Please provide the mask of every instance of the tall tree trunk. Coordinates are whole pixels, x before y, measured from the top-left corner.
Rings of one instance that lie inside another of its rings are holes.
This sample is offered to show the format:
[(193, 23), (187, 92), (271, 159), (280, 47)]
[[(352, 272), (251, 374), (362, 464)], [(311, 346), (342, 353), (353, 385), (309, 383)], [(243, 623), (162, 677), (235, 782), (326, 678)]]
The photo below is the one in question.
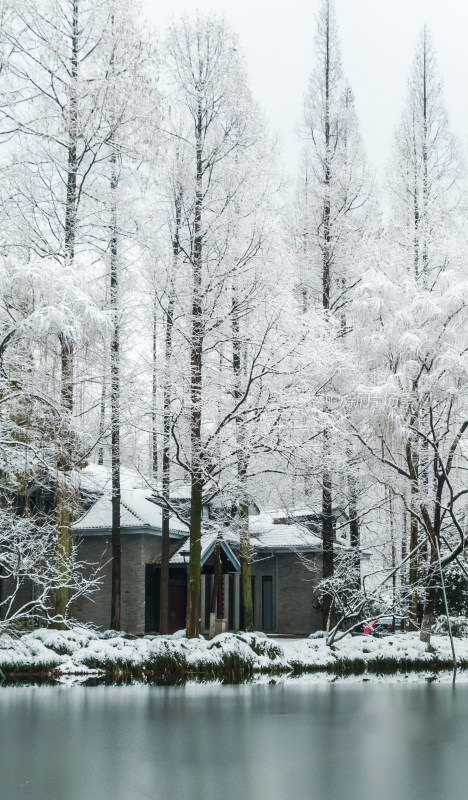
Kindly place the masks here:
[(418, 189), (417, 149), (415, 121), (413, 116), (413, 156), (414, 164), (413, 185), (412, 189), (413, 197), (413, 222), (414, 226), (413, 243), (413, 253), (414, 273), (416, 280), (419, 278), (420, 272), (420, 249), (419, 245), (420, 227), (420, 211)]
[[(326, 470), (323, 474), (322, 479), (322, 545), (323, 549), (322, 564), (322, 578), (325, 580), (332, 580), (334, 573), (334, 533), (332, 499), (332, 486), (330, 473)], [(322, 618), (323, 630), (333, 626), (333, 600), (331, 592), (325, 591), (323, 596), (322, 607)]]
[(420, 636), (420, 640), (425, 643), (429, 644), (431, 639), (432, 628), (434, 620), (434, 609), (439, 583), (439, 577), (438, 556), (436, 547), (431, 542), (430, 555), (430, 562), (428, 566), (428, 570), (426, 582), (424, 608)]
[(416, 510), (419, 496), (418, 475), (418, 462), (417, 455), (414, 453), (412, 441), (408, 441), (406, 449), (407, 455), (407, 461), (412, 477), (411, 483), (410, 520), (410, 553), (411, 553), (409, 565), (409, 587), (410, 591), (409, 612), (409, 629), (414, 631), (418, 629), (418, 568), (419, 562), (418, 553), (414, 551), (418, 544), (419, 532), (418, 520), (416, 514)]
[[(323, 309), (327, 315), (330, 310), (331, 267), (332, 254), (331, 235), (331, 211), (330, 188), (331, 177), (330, 156), (330, 12), (329, 1), (327, 3), (326, 38), (326, 52), (324, 81), (325, 87), (325, 124), (324, 133), (325, 137), (323, 227), (324, 238), (322, 260), (322, 297)], [(322, 579), (327, 580), (332, 579), (334, 574), (334, 547), (333, 514), (332, 479), (328, 466), (330, 441), (329, 431), (327, 429), (324, 433), (324, 471), (322, 477), (322, 540), (323, 546)], [(323, 598), (323, 629), (333, 625), (333, 606), (331, 593), (325, 592)]]
[[(408, 527), (407, 520), (408, 516), (407, 514), (406, 505), (404, 505), (403, 510), (403, 528), (401, 544), (401, 559), (403, 563), (407, 556), (407, 549), (408, 543), (407, 539), (408, 535)], [(407, 575), (405, 570), (405, 580)]]
[(106, 397), (106, 387), (105, 378), (103, 375), (103, 380), (101, 390), (100, 413), (99, 435), (99, 439), (100, 445), (98, 451), (98, 458), (97, 462), (101, 467), (104, 463), (104, 449), (103, 442), (105, 430)]
[(188, 585), (187, 630), (187, 638), (198, 638), (199, 634), (201, 589), (201, 531), (202, 509), (203, 482), (199, 476), (198, 470), (194, 470), (192, 474), (191, 483), (190, 535), (190, 551)]
[(349, 514), (350, 540), (350, 544), (352, 549), (353, 559), (353, 581), (357, 589), (361, 590), (360, 532), (357, 505), (356, 477), (353, 471), (352, 463), (348, 468), (348, 474)]
[(249, 508), (247, 502), (242, 502), (239, 511), (241, 529), (240, 538), (241, 580), (242, 613), (243, 627), (244, 631), (254, 631), (253, 597), (252, 594), (252, 577), (251, 573), (252, 555), (249, 531)]
[(151, 464), (153, 481), (157, 481), (158, 475), (158, 444), (157, 421), (157, 390), (158, 386), (157, 365), (157, 299), (155, 294), (153, 301), (153, 319), (152, 342), (152, 444), (151, 451), (152, 459)]
[(163, 498), (162, 519), (161, 579), (160, 584), (160, 633), (165, 634), (169, 633), (169, 564), (170, 542), (170, 513), (167, 504), (170, 498), (170, 448), (171, 426), (171, 396), (172, 392), (171, 379), (172, 340), (174, 296), (173, 290), (171, 290), (166, 317), (165, 338), (165, 368), (163, 398), (163, 442), (162, 465), (162, 494)]
[(422, 263), (423, 283), (426, 288), (428, 284), (428, 250), (427, 233), (428, 191), (429, 190), (428, 177), (428, 96), (427, 73), (427, 29), (424, 25), (423, 60), (423, 146), (422, 150), (423, 166), (423, 187), (422, 196), (423, 226), (422, 234), (423, 238), (422, 245)]
[(120, 517), (121, 503), (121, 496), (120, 473), (121, 467), (120, 444), (120, 331), (119, 308), (118, 232), (117, 223), (117, 192), (118, 178), (115, 149), (111, 157), (111, 166), (112, 226), (110, 248), (110, 301), (113, 321), (111, 337), (110, 371), (111, 375), (111, 460), (112, 482), (112, 577), (111, 600), (111, 630), (121, 630), (121, 521)]
[[(162, 521), (161, 575), (160, 588), (160, 622), (159, 627), (160, 633), (165, 634), (169, 633), (169, 580), (170, 520), (168, 504), (170, 497), (170, 452), (171, 430), (171, 404), (172, 394), (171, 371), (173, 326), (174, 304), (174, 289), (172, 284), (170, 291), (165, 323), (165, 363), (163, 397), (163, 441), (162, 464), (162, 494), (163, 498)], [(172, 243), (173, 251), (173, 280), (175, 280), (178, 260), (180, 252), (180, 229), (182, 196), (180, 192), (175, 198), (175, 229)]]
[[(448, 617), (448, 612), (442, 572), (442, 565), (440, 559), (440, 536), (443, 518), (442, 499), (446, 480), (451, 470), (457, 439), (455, 439), (446, 466), (440, 471), (441, 462), (440, 457), (436, 456), (435, 494), (434, 515), (432, 529), (428, 531), (428, 537), (430, 541), (430, 558), (426, 576), (425, 599), (420, 637), (422, 642), (430, 643), (434, 614), (434, 607), (440, 578), (442, 584)], [(457, 438), (459, 439), (468, 425), (465, 421)], [(453, 643), (449, 618), (447, 619), (450, 637), (453, 651)], [(455, 662), (455, 653), (453, 653)]]
[[(409, 574), (410, 592), (409, 615), (410, 621), (409, 626), (410, 630), (418, 630), (417, 620), (418, 604), (418, 594), (417, 590), (418, 578), (418, 556), (415, 552), (410, 558)], [(410, 551), (412, 551), (418, 546), (418, 522), (414, 514), (411, 514), (410, 523)]]
[[(248, 456), (246, 450), (245, 433), (242, 421), (237, 418), (236, 429), (238, 456), (237, 460), (238, 488), (240, 495), (236, 510), (238, 517), (240, 529), (241, 594), (241, 616), (243, 629), (247, 631), (253, 631), (254, 625), (251, 566), (252, 562), (249, 527), (249, 508), (247, 496), (246, 476), (247, 472)], [(241, 360), (240, 323), (236, 292), (234, 287), (232, 301), (232, 315), (233, 370), (235, 380), (234, 395), (235, 403), (241, 399), (241, 373), (242, 369)]]
[[(54, 616), (58, 618), (58, 626), (63, 627), (60, 619), (64, 620), (67, 614), (69, 595), (68, 589), (72, 540), (71, 526), (72, 518), (73, 493), (67, 477), (73, 467), (73, 445), (70, 425), (73, 407), (74, 346), (70, 340), (63, 336), (60, 338), (61, 354), (61, 405), (63, 418), (58, 466), (59, 474), (55, 500), (58, 533), (57, 542), (57, 563), (62, 576), (61, 585), (55, 590), (54, 605)], [(68, 159), (65, 216), (65, 240), (64, 245), (66, 266), (73, 267), (75, 253), (77, 202), (77, 156), (78, 134), (78, 97), (77, 92), (78, 70), (79, 28), (78, 0), (72, 0), (70, 82), (70, 92), (68, 122)]]
[(395, 537), (394, 510), (392, 490), (389, 488), (388, 496), (389, 518), (391, 552), (392, 574), (392, 605), (393, 615), (395, 615), (396, 606), (396, 602), (397, 570), (396, 572), (397, 564), (397, 551)]
[(187, 621), (187, 638), (199, 638), (199, 626), (201, 582), (201, 542), (202, 520), (202, 501), (204, 482), (204, 474), (202, 460), (202, 360), (203, 343), (202, 276), (202, 251), (203, 247), (202, 220), (203, 189), (202, 136), (202, 110), (199, 104), (197, 115), (196, 178), (196, 189), (192, 262), (193, 285), (192, 304), (192, 320), (190, 357), (191, 379), (190, 393), (191, 399), (190, 426), (191, 452), (191, 498), (190, 521), (190, 546)]

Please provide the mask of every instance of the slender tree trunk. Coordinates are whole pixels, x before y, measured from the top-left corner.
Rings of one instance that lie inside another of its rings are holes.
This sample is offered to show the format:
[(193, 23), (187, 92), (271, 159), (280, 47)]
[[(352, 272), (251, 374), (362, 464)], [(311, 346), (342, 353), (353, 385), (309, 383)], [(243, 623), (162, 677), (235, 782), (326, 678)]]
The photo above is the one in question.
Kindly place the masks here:
[(106, 388), (105, 379), (103, 375), (103, 381), (101, 389), (100, 416), (99, 433), (99, 437), (100, 445), (98, 451), (98, 458), (97, 462), (101, 467), (104, 463), (104, 448), (103, 443), (105, 428), (106, 399)]
[[(248, 455), (246, 451), (245, 434), (242, 421), (238, 419), (236, 423), (237, 446), (238, 450), (237, 468), (240, 499), (236, 511), (238, 515), (240, 530), (241, 593), (241, 617), (245, 631), (253, 631), (254, 625), (251, 566), (252, 562), (249, 527), (249, 509), (247, 497), (246, 475), (247, 471)], [(234, 396), (237, 403), (241, 396), (241, 355), (240, 324), (236, 292), (234, 288), (232, 303), (232, 315), (233, 367), (235, 382)]]
[[(60, 340), (61, 350), (61, 404), (63, 417), (60, 450), (58, 465), (59, 474), (55, 500), (58, 533), (57, 544), (57, 562), (63, 578), (61, 586), (55, 590), (54, 605), (54, 615), (59, 618), (58, 627), (62, 626), (60, 618), (64, 620), (67, 614), (69, 595), (68, 583), (72, 542), (71, 530), (73, 495), (67, 477), (73, 467), (73, 445), (70, 424), (73, 408), (74, 347), (70, 340), (62, 336)], [(75, 252), (77, 204), (77, 156), (78, 134), (78, 105), (77, 94), (79, 31), (78, 0), (72, 0), (72, 22), (70, 76), (70, 92), (68, 122), (68, 160), (65, 217), (65, 262), (68, 267), (73, 267)]]
[(431, 542), (430, 557), (430, 562), (428, 566), (428, 571), (426, 583), (424, 608), (420, 636), (420, 640), (425, 643), (429, 644), (431, 639), (432, 628), (434, 620), (434, 609), (440, 577), (439, 578), (438, 556), (436, 548)]
[(410, 630), (418, 630), (418, 568), (419, 560), (417, 552), (413, 552), (418, 544), (419, 533), (416, 513), (419, 491), (417, 476), (417, 459), (413, 453), (412, 443), (408, 441), (407, 448), (407, 453), (409, 453), (409, 460), (410, 468), (413, 473), (413, 478), (411, 482), (410, 526), (410, 553), (414, 553), (410, 556), (409, 571), (410, 598), (409, 607), (409, 626)]
[(396, 597), (397, 575), (396, 571), (397, 563), (397, 551), (395, 537), (395, 528), (393, 512), (393, 500), (391, 487), (389, 490), (388, 498), (389, 510), (389, 517), (390, 537), (391, 549), (392, 571), (392, 603), (393, 615), (395, 615), (396, 605)]
[[(323, 228), (324, 236), (322, 262), (322, 282), (323, 304), (324, 311), (328, 314), (330, 310), (331, 265), (332, 255), (331, 232), (331, 211), (330, 188), (331, 177), (330, 156), (330, 8), (328, 2), (327, 7), (325, 78), (325, 138)], [(323, 548), (322, 579), (327, 580), (332, 579), (334, 574), (334, 546), (333, 513), (332, 478), (328, 467), (329, 459), (330, 436), (328, 429), (324, 433), (324, 471), (322, 477), (322, 536)], [(333, 611), (332, 594), (325, 592), (323, 598), (323, 630), (329, 625), (333, 626)]]
[(112, 482), (112, 578), (111, 601), (111, 630), (121, 630), (121, 521), (120, 517), (121, 505), (121, 496), (120, 473), (121, 466), (120, 445), (120, 335), (119, 302), (118, 235), (116, 197), (118, 180), (115, 150), (111, 157), (112, 227), (110, 249), (110, 299), (113, 321), (111, 337), (111, 356), (110, 361), (111, 383), (111, 460)]
[(350, 543), (353, 554), (353, 568), (356, 588), (360, 591), (361, 585), (360, 554), (360, 531), (357, 506), (356, 478), (351, 468), (348, 472), (349, 513), (350, 539)]
[[(422, 147), (423, 177), (422, 198), (419, 200), (419, 193), (417, 173), (418, 154), (416, 148), (416, 138), (414, 138), (415, 143), (414, 160), (415, 166), (414, 189), (414, 267), (416, 280), (422, 274), (424, 285), (427, 281), (428, 254), (427, 247), (427, 206), (428, 184), (427, 161), (428, 156), (427, 145), (427, 54), (426, 28), (424, 31), (423, 56), (423, 139)], [(425, 556), (420, 552), (411, 556), (409, 568), (410, 598), (409, 613), (411, 630), (417, 630), (418, 594), (417, 595), (418, 570), (419, 560)], [(419, 494), (419, 460), (410, 441), (407, 447), (414, 472), (411, 484), (411, 508), (414, 512)], [(418, 520), (413, 512), (410, 521), (410, 551), (418, 545)], [(418, 404), (417, 416), (421, 413)], [(429, 579), (432, 572), (429, 567)], [(413, 127), (417, 120), (413, 119)]]
[(423, 146), (422, 150), (423, 166), (422, 208), (423, 212), (423, 225), (422, 234), (423, 238), (422, 245), (422, 269), (424, 286), (427, 287), (428, 279), (428, 257), (427, 226), (428, 196), (428, 191), (429, 187), (428, 180), (428, 96), (427, 73), (427, 29), (424, 25), (423, 67)]
[(355, 471), (355, 459), (352, 458), (351, 446), (348, 451), (347, 466), (347, 479), (348, 487), (349, 511), (350, 545), (352, 549), (353, 559), (352, 558), (353, 568), (353, 581), (357, 589), (361, 590), (361, 569), (360, 546), (360, 530), (357, 505), (357, 481)]
[[(323, 474), (322, 479), (322, 544), (323, 550), (322, 565), (322, 578), (325, 580), (332, 580), (334, 573), (334, 531), (332, 501), (332, 486), (330, 473), (326, 470)], [(328, 625), (333, 628), (333, 598), (331, 592), (325, 591), (323, 597), (323, 630), (326, 630)]]
[(413, 221), (414, 225), (413, 244), (413, 251), (414, 273), (416, 280), (418, 280), (420, 272), (420, 250), (419, 246), (420, 226), (420, 214), (418, 190), (417, 152), (415, 133), (415, 121), (413, 118), (413, 127), (414, 131), (413, 138), (413, 148), (414, 170), (413, 181)]
[(157, 481), (158, 475), (158, 444), (157, 421), (157, 390), (158, 386), (157, 365), (157, 299), (155, 294), (153, 305), (153, 319), (152, 342), (152, 449), (152, 460), (151, 464), (153, 481)]
[[(163, 395), (163, 441), (162, 464), (162, 492), (163, 498), (162, 521), (161, 579), (160, 586), (160, 633), (165, 634), (169, 633), (169, 582), (170, 520), (168, 504), (170, 497), (170, 452), (171, 430), (171, 405), (172, 393), (171, 372), (173, 325), (174, 303), (174, 290), (171, 285), (165, 323), (165, 365)], [(173, 248), (173, 280), (175, 278), (180, 249), (181, 194), (177, 195), (175, 202), (175, 230), (172, 244)]]
[(203, 482), (195, 471), (192, 476), (191, 485), (190, 535), (190, 551), (187, 619), (187, 638), (198, 638), (199, 634), (201, 587), (201, 531), (202, 509)]
[(254, 626), (253, 599), (252, 594), (252, 577), (251, 572), (252, 556), (249, 531), (249, 510), (248, 505), (245, 501), (239, 508), (241, 529), (240, 542), (241, 572), (242, 617), (244, 630), (249, 631), (254, 631)]
[[(417, 591), (418, 575), (418, 557), (416, 552), (410, 558), (409, 574), (410, 592), (410, 602), (409, 609), (410, 625), (409, 623), (410, 630), (417, 630), (418, 595)], [(410, 551), (412, 551), (418, 546), (418, 522), (415, 516), (411, 513), (410, 526)]]
[[(430, 558), (427, 573), (425, 591), (425, 599), (420, 637), (422, 642), (430, 643), (434, 614), (434, 607), (440, 579), (443, 585), (442, 566), (440, 562), (440, 535), (442, 523), (442, 498), (446, 481), (451, 469), (454, 450), (453, 450), (444, 469), (440, 470), (440, 459), (438, 454), (435, 458), (435, 499), (433, 525), (429, 535), (430, 545)], [(453, 644), (449, 618), (447, 620), (453, 649)], [(461, 429), (462, 433), (468, 424), (464, 423)], [(446, 599), (444, 590), (444, 598)]]
[(165, 368), (163, 398), (163, 442), (162, 465), (162, 494), (163, 498), (162, 521), (161, 577), (160, 588), (160, 633), (165, 634), (169, 633), (169, 564), (170, 542), (170, 513), (167, 504), (170, 498), (170, 448), (171, 426), (171, 397), (172, 393), (171, 374), (173, 316), (174, 296), (171, 289), (166, 318), (165, 341)]
[(67, 616), (69, 592), (69, 583), (71, 563), (71, 550), (72, 546), (71, 533), (73, 498), (73, 491), (69, 481), (69, 476), (62, 461), (62, 469), (58, 475), (55, 496), (57, 536), (56, 557), (56, 563), (61, 585), (55, 590), (54, 615), (57, 619), (53, 626), (62, 629), (66, 627), (64, 620)]
[(191, 350), (190, 357), (191, 379), (190, 395), (191, 399), (190, 428), (191, 448), (191, 498), (190, 521), (190, 546), (187, 621), (187, 638), (199, 638), (200, 595), (201, 591), (201, 541), (202, 519), (202, 501), (204, 482), (204, 474), (202, 460), (202, 360), (203, 341), (202, 278), (202, 250), (203, 246), (202, 221), (203, 188), (202, 137), (202, 111), (199, 105), (197, 117), (196, 178), (196, 190), (192, 263), (193, 283), (192, 310)]
[[(404, 562), (407, 556), (408, 535), (407, 512), (405, 506), (403, 509), (403, 530), (401, 544), (401, 560)], [(405, 570), (405, 579), (406, 581), (407, 575)]]

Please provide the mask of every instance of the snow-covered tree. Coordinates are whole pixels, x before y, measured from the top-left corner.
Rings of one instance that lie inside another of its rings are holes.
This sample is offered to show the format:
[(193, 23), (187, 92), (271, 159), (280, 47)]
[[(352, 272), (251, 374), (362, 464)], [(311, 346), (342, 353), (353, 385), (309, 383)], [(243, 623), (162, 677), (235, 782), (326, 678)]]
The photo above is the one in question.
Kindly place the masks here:
[[(295, 231), (300, 292), (304, 308), (320, 299), (325, 318), (331, 322), (333, 315), (341, 321), (334, 335), (340, 339), (345, 336), (351, 323), (350, 319), (353, 290), (360, 280), (365, 261), (364, 255), (370, 215), (376, 211), (371, 201), (372, 183), (366, 164), (355, 111), (353, 94), (343, 75), (334, 0), (323, 0), (318, 16), (316, 36), (316, 63), (310, 78), (304, 105), (303, 133), (306, 140), (296, 196), (297, 205)], [(323, 412), (330, 420), (324, 425), (323, 436), (321, 491), (323, 554), (323, 577), (325, 581), (332, 579), (334, 570), (333, 486), (337, 470), (337, 453), (333, 442), (337, 419), (325, 396)], [(356, 484), (352, 475), (349, 481), (349, 504), (353, 522), (353, 542), (357, 547), (359, 543), (356, 502)], [(325, 593), (323, 605), (323, 623), (326, 628), (332, 609), (331, 596)], [(328, 380), (325, 389), (330, 393), (340, 391), (339, 383)], [(339, 371), (338, 362), (330, 365), (330, 375)], [(341, 457), (343, 465), (347, 457), (344, 452)]]
[[(200, 592), (200, 545), (203, 496), (208, 492), (239, 498), (238, 509), (246, 505), (238, 480), (245, 467), (239, 467), (239, 424), (252, 429), (269, 406), (271, 393), (266, 382), (282, 358), (271, 349), (279, 309), (274, 300), (268, 305), (266, 291), (275, 275), (266, 275), (266, 261), (270, 253), (268, 239), (273, 229), (275, 212), (269, 196), (274, 190), (268, 140), (258, 110), (249, 92), (236, 37), (217, 15), (181, 19), (169, 32), (167, 47), (173, 103), (179, 112), (171, 122), (173, 136), (183, 145), (184, 185), (180, 200), (179, 260), (183, 267), (177, 280), (175, 318), (186, 342), (177, 355), (186, 360), (189, 383), (179, 396), (178, 422), (173, 425), (178, 466), (189, 474), (191, 488), (189, 590), (187, 629), (189, 637), (198, 635)], [(243, 585), (248, 583), (248, 555), (246, 551)], [(243, 447), (254, 449), (253, 441), (248, 437)], [(246, 590), (245, 605), (250, 605)]]

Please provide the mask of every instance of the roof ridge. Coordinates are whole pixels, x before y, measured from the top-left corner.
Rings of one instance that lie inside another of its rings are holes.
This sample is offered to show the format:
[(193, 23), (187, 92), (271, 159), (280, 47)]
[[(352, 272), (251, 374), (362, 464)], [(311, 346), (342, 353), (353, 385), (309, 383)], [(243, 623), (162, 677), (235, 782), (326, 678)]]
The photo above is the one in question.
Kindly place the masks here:
[[(147, 522), (132, 508), (131, 508), (129, 504), (123, 501), (122, 494), (121, 492), (120, 501), (121, 505), (138, 520), (144, 525), (148, 526), (149, 527)], [(112, 501), (112, 497), (111, 495), (111, 499)]]

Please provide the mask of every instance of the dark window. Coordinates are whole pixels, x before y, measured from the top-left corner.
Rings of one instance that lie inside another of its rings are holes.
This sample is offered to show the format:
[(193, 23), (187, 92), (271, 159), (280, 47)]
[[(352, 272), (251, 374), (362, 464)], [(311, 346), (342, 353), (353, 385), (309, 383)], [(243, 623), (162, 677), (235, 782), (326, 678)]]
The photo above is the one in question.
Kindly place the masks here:
[(262, 627), (264, 631), (273, 631), (274, 627), (273, 616), (273, 583), (272, 576), (262, 576)]
[(230, 573), (228, 577), (229, 582), (228, 587), (229, 591), (228, 596), (228, 629), (233, 631), (235, 624), (235, 613), (234, 602), (235, 574)]
[(145, 577), (145, 633), (153, 633), (159, 631), (160, 584), (160, 565), (146, 564)]
[(205, 574), (205, 617), (204, 622), (206, 630), (209, 630), (210, 622), (210, 612), (211, 602), (212, 586), (213, 576), (210, 574)]

